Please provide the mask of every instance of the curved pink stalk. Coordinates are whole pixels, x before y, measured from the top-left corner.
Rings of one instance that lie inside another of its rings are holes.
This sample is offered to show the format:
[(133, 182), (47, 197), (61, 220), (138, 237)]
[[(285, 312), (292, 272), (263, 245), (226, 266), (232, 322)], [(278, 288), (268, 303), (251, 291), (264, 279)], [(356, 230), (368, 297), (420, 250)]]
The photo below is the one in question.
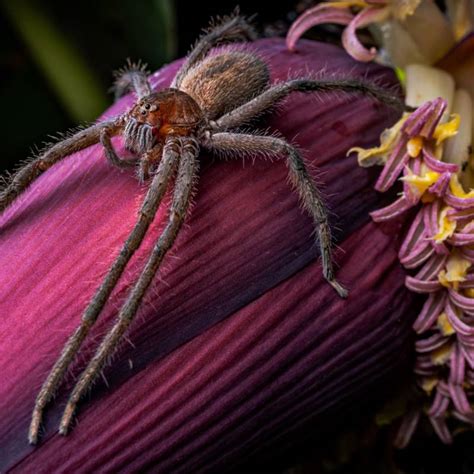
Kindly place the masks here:
[(435, 418), (442, 416), (446, 411), (449, 405), (449, 398), (444, 394), (437, 388), (436, 393), (431, 406), (428, 411), (428, 416)]
[(288, 32), (286, 39), (287, 48), (291, 51), (295, 51), (295, 46), (297, 42), (304, 33), (311, 28), (317, 25), (327, 23), (333, 23), (343, 25), (347, 25), (352, 21), (353, 16), (349, 9), (345, 8), (337, 8), (326, 5), (323, 3), (305, 11), (292, 25)]
[(342, 43), (347, 52), (356, 60), (364, 62), (368, 62), (374, 59), (377, 53), (375, 46), (369, 49), (365, 48), (359, 40), (356, 33), (357, 29), (363, 28), (372, 23), (386, 20), (389, 14), (389, 7), (377, 8), (366, 8), (359, 12), (349, 24), (342, 34)]
[(418, 333), (422, 333), (431, 328), (435, 323), (437, 319), (443, 310), (445, 305), (446, 297), (444, 293), (441, 294), (437, 293), (431, 293), (425, 302), (422, 310), (418, 316), (412, 328)]
[(441, 173), (457, 173), (459, 170), (459, 165), (452, 163), (443, 162), (439, 160), (433, 155), (432, 150), (425, 146), (422, 151), (423, 155), (423, 160), (426, 165), (431, 169), (436, 172)]
[(418, 339), (415, 344), (415, 350), (419, 353), (423, 353), (430, 352), (442, 346), (447, 342), (448, 338), (440, 333), (438, 332), (427, 338), (422, 339)]
[(381, 209), (371, 212), (370, 215), (375, 222), (383, 222), (388, 221), (403, 214), (406, 211), (412, 207), (411, 203), (407, 200), (405, 196), (402, 196), (393, 203)]

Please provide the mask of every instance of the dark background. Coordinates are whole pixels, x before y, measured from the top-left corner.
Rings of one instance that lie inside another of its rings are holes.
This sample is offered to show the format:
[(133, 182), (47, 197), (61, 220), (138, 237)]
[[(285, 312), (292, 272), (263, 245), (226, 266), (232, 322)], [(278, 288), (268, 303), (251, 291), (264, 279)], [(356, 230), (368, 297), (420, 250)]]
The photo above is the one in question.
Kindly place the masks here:
[[(212, 16), (228, 14), (235, 8), (235, 0), (193, 2), (166, 0), (85, 0), (73, 3), (60, 0), (0, 0), (0, 115), (2, 150), (0, 157), (0, 171), (13, 169), (17, 163), (26, 158), (51, 135), (95, 119), (112, 101), (112, 95), (107, 92), (113, 81), (112, 72), (124, 65), (126, 58), (141, 59), (153, 70), (185, 54)], [(408, 473), (472, 473), (474, 464), (473, 434), (465, 433), (457, 437), (454, 447), (445, 447), (427, 431), (416, 439), (408, 449), (399, 454), (390, 448), (391, 429), (374, 430), (370, 407), (345, 419), (343, 425), (337, 428), (342, 433), (322, 444), (301, 446), (301, 450), (277, 461), (283, 469), (275, 471), (275, 466), (270, 467), (268, 472), (315, 473), (396, 472), (395, 464)], [(268, 0), (240, 0), (240, 11), (247, 15), (257, 14), (255, 22), (261, 34), (266, 36), (282, 34), (301, 9), (310, 4), (310, 0), (280, 0), (269, 5)], [(333, 27), (318, 27), (312, 35), (333, 41), (338, 37), (338, 29)], [(75, 105), (59, 90), (64, 86), (75, 99)], [(68, 46), (58, 53), (58, 44)], [(51, 80), (51, 73), (63, 85)], [(348, 438), (350, 446), (343, 446)], [(62, 53), (67, 58), (59, 61)], [(265, 467), (260, 467), (258, 472), (264, 472)], [(75, 73), (78, 62), (79, 72)]]
[[(127, 58), (146, 61), (152, 71), (158, 69), (161, 65), (185, 54), (212, 16), (229, 14), (236, 6), (235, 0), (193, 2), (166, 0), (85, 0), (73, 3), (60, 0), (37, 1), (31, 0), (0, 0), (0, 102), (2, 109), (0, 119), (2, 134), (2, 152), (0, 156), (0, 170), (10, 169), (19, 161), (29, 156), (34, 146), (41, 146), (48, 136), (94, 119), (112, 102), (112, 95), (108, 91), (113, 81), (112, 72), (123, 66)], [(267, 2), (256, 0), (240, 1), (240, 11), (248, 16), (256, 13), (255, 22), (261, 31), (269, 31), (268, 25), (277, 23), (280, 29), (297, 13), (289, 14), (298, 2), (293, 0), (280, 0), (269, 7)], [(81, 110), (73, 112), (69, 103), (62, 98), (57, 86), (49, 79), (36, 49), (40, 49), (51, 62), (54, 71), (76, 96)], [(81, 85), (87, 82), (69, 71), (71, 65), (59, 60), (54, 41), (47, 41), (52, 29), (56, 43), (65, 43), (69, 49), (67, 56), (74, 63), (81, 62), (96, 93), (90, 105), (91, 90)], [(22, 28), (26, 28), (33, 38), (28, 40)]]

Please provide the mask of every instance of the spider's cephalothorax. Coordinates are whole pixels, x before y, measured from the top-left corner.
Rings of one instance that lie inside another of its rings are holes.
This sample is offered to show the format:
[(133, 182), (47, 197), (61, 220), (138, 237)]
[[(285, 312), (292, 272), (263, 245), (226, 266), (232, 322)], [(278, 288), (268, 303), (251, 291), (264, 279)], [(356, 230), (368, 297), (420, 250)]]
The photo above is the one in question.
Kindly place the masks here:
[[(97, 291), (84, 311), (79, 326), (68, 340), (36, 398), (29, 434), (30, 443), (36, 443), (44, 409), (54, 395), (82, 343), (100, 314), (133, 254), (141, 243), (166, 191), (173, 188), (168, 221), (143, 270), (119, 312), (115, 323), (104, 338), (71, 393), (60, 424), (60, 432), (66, 435), (78, 402), (90, 387), (119, 343), (134, 317), (145, 293), (168, 251), (172, 246), (186, 216), (198, 174), (198, 156), (201, 147), (224, 156), (263, 156), (284, 158), (291, 182), (298, 193), (304, 209), (311, 215), (318, 235), (323, 275), (342, 298), (347, 292), (335, 279), (331, 255), (331, 236), (325, 206), (299, 152), (283, 138), (235, 131), (278, 103), (292, 92), (303, 92), (336, 90), (363, 93), (394, 107), (403, 108), (402, 102), (382, 89), (357, 80), (316, 80), (304, 77), (270, 86), (268, 68), (254, 53), (225, 50), (210, 54), (212, 47), (223, 42), (255, 38), (254, 31), (242, 17), (234, 14), (209, 30), (198, 42), (176, 75), (169, 89), (153, 92), (143, 67), (130, 65), (116, 80), (116, 91), (118, 96), (131, 88), (138, 100), (128, 112), (113, 119), (97, 123), (57, 143), (18, 171), (5, 189), (0, 192), (0, 211), (4, 209), (40, 175), (69, 154), (100, 142), (110, 163), (119, 168), (137, 164), (139, 180), (150, 178), (150, 184), (133, 229)], [(126, 147), (136, 156), (134, 160), (120, 158), (113, 148), (111, 138), (120, 135), (124, 138)]]
[(139, 100), (129, 113), (124, 129), (125, 145), (127, 149), (137, 154), (141, 154), (152, 149), (155, 144), (164, 145), (167, 135), (182, 136), (190, 136), (196, 133), (197, 128), (203, 125), (204, 118), (203, 111), (193, 98), (184, 92), (177, 89), (166, 89), (159, 92), (150, 94)]

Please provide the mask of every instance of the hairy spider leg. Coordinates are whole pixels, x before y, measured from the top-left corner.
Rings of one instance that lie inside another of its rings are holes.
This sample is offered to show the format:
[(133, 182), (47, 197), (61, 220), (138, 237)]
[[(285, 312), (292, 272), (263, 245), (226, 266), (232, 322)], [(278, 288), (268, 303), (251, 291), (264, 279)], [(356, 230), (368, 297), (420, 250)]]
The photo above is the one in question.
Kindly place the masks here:
[(291, 182), (297, 190), (303, 206), (313, 218), (318, 234), (323, 271), (323, 275), (328, 282), (342, 298), (347, 297), (347, 290), (338, 283), (335, 277), (332, 259), (332, 246), (330, 228), (325, 207), (314, 182), (307, 170), (303, 159), (296, 149), (284, 140), (276, 137), (223, 132), (213, 134), (204, 145), (208, 149), (228, 155), (233, 153), (260, 154), (267, 156), (285, 156)]
[(28, 186), (44, 172), (50, 168), (62, 159), (72, 154), (99, 142), (103, 130), (107, 129), (112, 135), (121, 132), (123, 117), (119, 117), (114, 120), (98, 123), (78, 132), (62, 141), (55, 144), (42, 154), (18, 170), (12, 177), (11, 181), (0, 193), (0, 212), (10, 205)]
[[(144, 183), (149, 178), (152, 173), (155, 166), (161, 156), (161, 150), (159, 154), (148, 152), (144, 153), (142, 158), (139, 162), (136, 175), (140, 183)], [(157, 143), (153, 148), (162, 150), (163, 146), (161, 143)]]
[(193, 138), (182, 138), (178, 174), (176, 179), (172, 202), (170, 207), (168, 222), (162, 234), (158, 240), (141, 274), (128, 297), (118, 316), (115, 324), (105, 337), (75, 386), (67, 403), (60, 425), (59, 433), (66, 435), (78, 402), (93, 383), (111, 355), (114, 352), (137, 312), (140, 303), (162, 262), (164, 257), (175, 241), (178, 233), (185, 219), (190, 202), (194, 185), (197, 177), (199, 145)]
[(214, 129), (223, 131), (241, 126), (264, 112), (275, 105), (289, 94), (293, 92), (322, 92), (339, 91), (351, 93), (359, 93), (367, 95), (387, 105), (400, 111), (404, 111), (404, 104), (402, 100), (380, 88), (369, 83), (353, 79), (347, 79), (324, 81), (305, 79), (295, 79), (271, 87), (253, 99), (222, 116), (212, 124)]
[(116, 167), (121, 168), (127, 168), (134, 167), (139, 159), (135, 158), (130, 160), (121, 159), (116, 153), (112, 144), (111, 140), (112, 136), (118, 134), (109, 128), (105, 128), (101, 130), (100, 137), (100, 142), (104, 148), (105, 155), (110, 164)]
[[(154, 217), (176, 168), (179, 155), (177, 149), (176, 139), (168, 138), (163, 151), (163, 156), (139, 212), (138, 220), (105, 278), (84, 312), (79, 326), (66, 343), (60, 355), (41, 388), (36, 399), (29, 431), (29, 440), (32, 445), (36, 443), (44, 409), (54, 395), (57, 388), (63, 379), (67, 369), (78, 352), (91, 327), (95, 322), (133, 254), (141, 243)], [(156, 148), (155, 152), (160, 153), (162, 148)]]
[(140, 62), (134, 64), (133, 62), (128, 61), (126, 66), (115, 73), (116, 78), (111, 91), (114, 91), (115, 99), (116, 100), (125, 95), (128, 91), (133, 90), (139, 99), (144, 97), (152, 93), (152, 88), (148, 80), (148, 72), (145, 65)]
[(170, 87), (179, 89), (182, 81), (192, 67), (205, 58), (211, 49), (218, 44), (226, 42), (241, 41), (248, 41), (256, 38), (256, 33), (253, 27), (247, 22), (245, 18), (241, 16), (237, 12), (233, 15), (222, 18), (221, 22), (211, 27), (197, 42), (176, 75)]

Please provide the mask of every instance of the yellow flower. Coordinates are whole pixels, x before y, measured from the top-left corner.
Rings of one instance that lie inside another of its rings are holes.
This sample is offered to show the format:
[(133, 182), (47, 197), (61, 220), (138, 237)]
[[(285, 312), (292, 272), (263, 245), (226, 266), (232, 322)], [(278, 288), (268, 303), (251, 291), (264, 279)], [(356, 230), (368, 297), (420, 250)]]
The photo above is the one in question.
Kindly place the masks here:
[(453, 174), (451, 177), (450, 182), (450, 190), (454, 197), (465, 199), (473, 198), (474, 196), (474, 190), (469, 191), (471, 192), (465, 193), (464, 189), (460, 183), (457, 175)]
[(447, 343), (438, 348), (431, 353), (431, 358), (432, 362), (436, 365), (443, 365), (450, 359), (452, 351), (452, 344)]
[(409, 171), (409, 175), (399, 178), (403, 181), (407, 182), (410, 186), (414, 194), (418, 196), (422, 196), (427, 190), (431, 186), (440, 178), (440, 174), (436, 172), (428, 170), (425, 166), (423, 166), (421, 175), (417, 175)]
[(426, 393), (431, 394), (433, 390), (436, 386), (438, 384), (439, 380), (438, 378), (433, 376), (434, 377), (424, 377), (422, 380), (421, 387)]
[(442, 210), (438, 218), (438, 233), (432, 238), (436, 243), (440, 243), (444, 241), (448, 238), (452, 236), (456, 228), (456, 221), (449, 219), (448, 215), (448, 211), (452, 209), (451, 207), (447, 206), (442, 209)]
[(453, 327), (449, 321), (445, 312), (444, 312), (439, 315), (439, 316), (437, 320), (437, 326), (439, 329), (442, 335), (447, 336), (449, 336), (455, 333), (455, 331)]
[(441, 271), (438, 276), (439, 281), (443, 286), (448, 287), (452, 287), (456, 290), (460, 289), (459, 288), (459, 283), (465, 281), (466, 276), (467, 272), (471, 265), (471, 262), (463, 258), (460, 253), (455, 249), (448, 258), (446, 266), (446, 270)]
[(448, 122), (437, 125), (433, 134), (433, 136), (436, 140), (436, 146), (440, 145), (443, 141), (457, 134), (459, 129), (460, 121), (460, 115), (455, 113), (451, 115), (452, 119)]
[(414, 158), (418, 157), (420, 153), (423, 146), (423, 142), (424, 142), (422, 137), (417, 136), (409, 140), (407, 144), (407, 150), (410, 157)]
[(401, 128), (410, 114), (405, 113), (397, 123), (390, 128), (383, 131), (380, 137), (380, 146), (367, 149), (356, 147), (351, 148), (347, 153), (347, 155), (355, 151), (358, 155), (358, 162), (361, 167), (369, 167), (375, 165), (381, 165), (385, 164), (397, 141), (400, 137), (400, 132)]

